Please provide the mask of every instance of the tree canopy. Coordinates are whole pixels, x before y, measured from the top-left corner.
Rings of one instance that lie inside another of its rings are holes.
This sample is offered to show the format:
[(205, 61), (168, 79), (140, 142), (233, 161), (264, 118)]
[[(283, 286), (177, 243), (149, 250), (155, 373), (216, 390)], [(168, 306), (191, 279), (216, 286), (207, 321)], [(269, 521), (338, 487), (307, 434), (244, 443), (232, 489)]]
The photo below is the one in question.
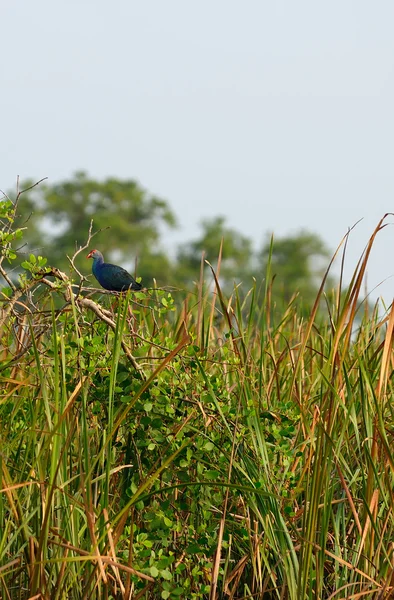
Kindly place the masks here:
[(271, 274), (274, 279), (273, 286), (275, 296), (279, 298), (281, 305), (287, 305), (294, 294), (298, 293), (305, 305), (309, 306), (313, 303), (327, 267), (330, 253), (324, 242), (317, 234), (302, 230), (300, 232), (279, 238), (274, 238), (271, 244), (271, 239), (267, 239), (260, 253), (260, 260), (261, 270), (265, 272), (269, 262)]
[[(176, 285), (190, 290), (199, 278), (202, 254), (216, 268), (221, 244), (222, 250), (220, 280), (225, 290), (230, 293), (235, 283), (243, 283), (246, 292), (254, 277), (259, 284), (266, 276), (268, 262), (274, 280), (273, 293), (278, 303), (288, 302), (294, 293), (298, 292), (307, 307), (313, 302), (324, 271), (328, 262), (329, 252), (323, 240), (315, 233), (303, 231), (274, 240), (273, 246), (267, 237), (260, 249), (255, 251), (252, 240), (227, 224), (225, 216), (203, 219), (200, 224), (200, 233), (193, 239), (181, 245), (175, 253), (167, 251), (162, 239), (164, 231), (176, 227), (177, 218), (167, 201), (150, 193), (134, 180), (122, 180), (110, 177), (102, 181), (94, 180), (81, 170), (68, 180), (53, 184), (43, 183), (21, 196), (18, 208), (20, 226), (26, 226), (25, 238), (28, 243), (27, 251), (46, 256), (50, 263), (64, 270), (68, 269), (67, 255), (72, 255), (76, 248), (86, 243), (90, 222), (94, 220), (94, 231), (101, 230), (93, 239), (91, 247), (97, 247), (104, 255), (107, 261), (117, 262), (133, 273), (135, 269), (147, 287), (151, 286), (154, 278), (159, 285)], [(86, 272), (87, 268), (81, 255), (79, 266)], [(25, 182), (25, 186), (34, 182)]]
[(176, 218), (166, 201), (149, 193), (134, 180), (121, 180), (114, 178), (108, 178), (102, 182), (89, 178), (85, 172), (77, 172), (72, 179), (51, 185), (46, 183), (36, 187), (21, 197), (19, 208), (21, 223), (28, 218), (26, 237), (29, 243), (29, 252), (36, 248), (61, 268), (67, 268), (67, 254), (72, 254), (74, 250), (86, 241), (91, 220), (94, 219), (94, 230), (103, 229), (94, 239), (94, 243), (103, 253), (107, 260), (118, 260), (132, 269), (137, 259), (139, 272), (147, 279), (154, 277), (166, 279), (170, 266), (166, 253), (161, 245), (161, 231), (164, 227), (173, 228), (176, 224)]
[(200, 225), (202, 231), (199, 237), (181, 246), (178, 252), (179, 278), (186, 280), (190, 277), (190, 273), (194, 272), (198, 277), (202, 254), (216, 268), (220, 250), (222, 246), (222, 258), (220, 268), (220, 276), (223, 283), (232, 286), (235, 279), (242, 279), (246, 276), (250, 278), (250, 272), (253, 256), (253, 249), (251, 240), (234, 229), (227, 226), (225, 217), (220, 216), (209, 219), (203, 219)]

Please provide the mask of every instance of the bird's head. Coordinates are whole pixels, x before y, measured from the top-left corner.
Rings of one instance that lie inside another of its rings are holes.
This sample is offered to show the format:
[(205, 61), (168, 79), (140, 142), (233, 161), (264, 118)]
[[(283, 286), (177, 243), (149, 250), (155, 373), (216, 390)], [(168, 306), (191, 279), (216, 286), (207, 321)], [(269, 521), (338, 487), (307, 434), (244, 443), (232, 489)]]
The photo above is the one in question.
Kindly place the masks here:
[(102, 258), (102, 254), (98, 250), (94, 249), (91, 251), (90, 251), (86, 258), (90, 258), (95, 259)]

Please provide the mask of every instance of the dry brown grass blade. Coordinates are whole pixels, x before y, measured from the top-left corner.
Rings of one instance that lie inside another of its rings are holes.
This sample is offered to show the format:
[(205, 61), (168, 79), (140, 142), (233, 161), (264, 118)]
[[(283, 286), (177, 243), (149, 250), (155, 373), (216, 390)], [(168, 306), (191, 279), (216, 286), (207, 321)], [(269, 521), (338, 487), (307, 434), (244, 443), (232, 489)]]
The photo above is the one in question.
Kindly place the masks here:
[(386, 389), (390, 363), (391, 361), (391, 352), (393, 344), (394, 318), (394, 301), (391, 306), (391, 309), (388, 321), (386, 334), (384, 344), (383, 352), (381, 362), (380, 374), (377, 389), (377, 397), (380, 398), (382, 392), (384, 393)]
[(100, 576), (105, 585), (108, 581), (103, 562), (99, 549), (97, 538), (95, 532), (95, 516), (94, 511), (88, 508), (85, 512), (87, 518), (88, 528), (90, 535), (91, 540), (97, 562), (99, 568)]
[[(351, 304), (351, 311), (349, 319), (349, 323), (353, 323), (357, 307), (357, 303), (365, 274), (371, 251), (377, 235), (387, 224), (383, 224), (386, 218), (394, 213), (386, 213), (378, 223), (369, 240), (362, 259), (359, 268), (356, 280), (352, 290), (352, 292), (349, 304)], [(350, 340), (351, 332), (351, 328), (349, 326), (346, 337), (346, 347)]]
[(341, 248), (348, 236), (347, 233), (342, 239), (331, 259), (324, 275), (320, 286), (309, 318), (304, 331), (300, 346), (300, 350), (298, 354), (298, 358), (293, 373), (293, 387), (299, 370), (302, 366), (303, 356), (310, 337), (317, 313), (326, 282), (332, 266)]
[[(224, 584), (224, 592), (229, 596), (229, 600), (233, 600), (234, 596), (238, 589), (238, 584), (241, 577), (249, 560), (249, 555), (244, 555), (238, 562), (231, 572), (228, 575)], [(234, 580), (234, 584), (230, 591), (230, 585)]]
[[(339, 588), (332, 593), (326, 600), (354, 600), (368, 596), (373, 597), (373, 594), (381, 592), (380, 586), (374, 589), (368, 588), (368, 590), (351, 594), (346, 593), (346, 596), (340, 595), (343, 591), (353, 588), (357, 585), (359, 586), (364, 584), (360, 582), (354, 583), (349, 583)], [(381, 598), (380, 594), (378, 598)]]
[[(38, 485), (38, 482), (32, 482), (17, 484), (11, 484), (12, 479), (6, 465), (5, 460), (1, 460), (2, 468), (1, 480), (2, 488), (0, 492), (4, 492), (6, 496), (14, 519), (18, 526), (22, 526), (21, 528), (24, 533), (25, 529), (23, 526), (23, 517), (21, 508), (19, 502), (18, 495), (15, 494), (15, 499), (14, 496), (14, 490), (27, 485)], [(25, 541), (27, 541), (26, 534), (25, 536)]]
[[(126, 565), (114, 561), (110, 556), (100, 555), (100, 560), (102, 564), (106, 564), (114, 566), (120, 570), (127, 572), (140, 578), (152, 582), (156, 581), (152, 577), (136, 570)], [(97, 561), (98, 557), (96, 554), (92, 554), (79, 548), (67, 543), (50, 540), (50, 543), (67, 549), (81, 556), (77, 560), (93, 561)]]
[[(106, 522), (106, 526), (109, 544), (110, 549), (113, 561), (116, 563), (118, 562), (116, 556), (114, 541), (112, 535), (111, 527), (109, 521), (109, 517), (107, 509), (103, 507), (103, 512), (104, 518)], [(122, 593), (124, 596), (125, 589), (119, 574), (119, 569), (112, 564), (111, 566)]]
[[(23, 487), (35, 485), (40, 486), (44, 483), (43, 482), (37, 481), (28, 481), (24, 482), (15, 484), (11, 484), (7, 486), (0, 489), (0, 493), (4, 493), (8, 494), (10, 491), (22, 488)], [(3, 468), (6, 469), (5, 465), (3, 465)], [(4, 473), (3, 471), (3, 475), (4, 477)], [(3, 480), (2, 483), (3, 485)]]
[[(380, 590), (382, 587), (377, 580), (370, 576), (362, 570), (356, 567), (351, 563), (341, 558), (341, 557), (326, 549), (324, 549), (324, 553), (331, 558), (337, 562), (341, 565), (357, 573), (378, 587)], [(323, 549), (320, 546), (314, 545), (317, 550), (320, 551)]]
[(221, 308), (225, 317), (230, 331), (233, 348), (241, 362), (242, 362), (241, 354), (238, 347), (237, 340), (235, 336), (233, 331), (232, 316), (230, 313), (230, 309), (226, 305), (218, 279), (212, 265), (207, 261), (205, 261), (211, 269), (212, 274), (214, 278), (217, 293), (219, 297)]
[(57, 428), (58, 429), (70, 411), (73, 405), (81, 392), (82, 386), (88, 378), (87, 376), (84, 376), (76, 385), (68, 400), (66, 405), (58, 421)]
[[(217, 295), (217, 288), (215, 285), (215, 288), (213, 292), (211, 308), (210, 316), (209, 321), (209, 331), (211, 335), (212, 333), (212, 326), (214, 317)], [(219, 252), (217, 266), (217, 278), (219, 278), (222, 259), (222, 255), (223, 245), (224, 240), (222, 236)]]
[(351, 493), (347, 485), (341, 469), (339, 464), (337, 462), (337, 470), (348, 501), (351, 508), (352, 513), (358, 530), (360, 535), (362, 535), (362, 527), (358, 515)]
[[(357, 309), (359, 296), (366, 270), (369, 258), (376, 236), (386, 225), (383, 224), (386, 218), (393, 213), (386, 213), (378, 223), (368, 242), (365, 250), (357, 265), (353, 279), (349, 299), (345, 307), (340, 320), (337, 324), (337, 334), (335, 338), (334, 346), (332, 354), (333, 358), (337, 356), (340, 339), (345, 328), (347, 327), (344, 348), (348, 347), (350, 340), (352, 331), (352, 327)], [(344, 240), (342, 240), (337, 252), (342, 245)], [(347, 233), (344, 239), (348, 237)]]
[(371, 528), (371, 515), (375, 515), (377, 504), (378, 506), (379, 490), (375, 489), (372, 496), (369, 506), (369, 512), (367, 513), (363, 531), (362, 530), (362, 535), (361, 540), (358, 551), (357, 556), (356, 562), (358, 563), (363, 551), (365, 543), (366, 538), (368, 533)]

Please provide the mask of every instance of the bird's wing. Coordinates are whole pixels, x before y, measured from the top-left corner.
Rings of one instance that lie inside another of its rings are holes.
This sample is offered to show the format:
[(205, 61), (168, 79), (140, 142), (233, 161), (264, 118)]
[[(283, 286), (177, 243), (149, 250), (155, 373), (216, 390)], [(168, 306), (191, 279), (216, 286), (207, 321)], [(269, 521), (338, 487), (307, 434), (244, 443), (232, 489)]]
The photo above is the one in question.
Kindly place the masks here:
[(138, 285), (134, 278), (130, 274), (127, 270), (117, 265), (114, 265), (107, 263), (105, 265), (106, 276), (107, 275), (113, 283), (120, 287), (127, 287), (134, 283)]

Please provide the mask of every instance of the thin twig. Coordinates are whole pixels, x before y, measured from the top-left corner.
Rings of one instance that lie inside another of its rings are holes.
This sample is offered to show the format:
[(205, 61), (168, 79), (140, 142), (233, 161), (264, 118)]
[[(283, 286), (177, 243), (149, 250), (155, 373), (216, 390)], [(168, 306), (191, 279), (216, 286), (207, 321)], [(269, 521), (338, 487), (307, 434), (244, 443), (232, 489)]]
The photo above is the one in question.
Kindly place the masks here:
[(5, 280), (11, 289), (14, 291), (16, 290), (16, 287), (12, 281), (8, 276), (1, 263), (0, 261), (0, 274)]
[[(48, 179), (48, 177), (44, 177), (38, 181), (30, 186), (22, 190), (17, 192), (16, 200), (15, 201), (14, 206), (16, 207), (18, 201), (21, 195), (26, 192), (29, 191), (37, 186), (44, 181)], [(19, 188), (19, 175), (17, 178), (17, 191)]]
[(78, 255), (84, 250), (86, 250), (89, 246), (92, 238), (97, 235), (97, 234), (110, 228), (110, 227), (101, 228), (92, 234), (93, 222), (92, 218), (89, 228), (88, 233), (88, 237), (85, 245), (81, 246), (76, 250), (71, 259), (67, 254), (67, 258), (75, 272), (78, 274), (82, 281), (88, 281), (88, 279), (82, 274), (78, 270), (75, 265), (75, 260)]

